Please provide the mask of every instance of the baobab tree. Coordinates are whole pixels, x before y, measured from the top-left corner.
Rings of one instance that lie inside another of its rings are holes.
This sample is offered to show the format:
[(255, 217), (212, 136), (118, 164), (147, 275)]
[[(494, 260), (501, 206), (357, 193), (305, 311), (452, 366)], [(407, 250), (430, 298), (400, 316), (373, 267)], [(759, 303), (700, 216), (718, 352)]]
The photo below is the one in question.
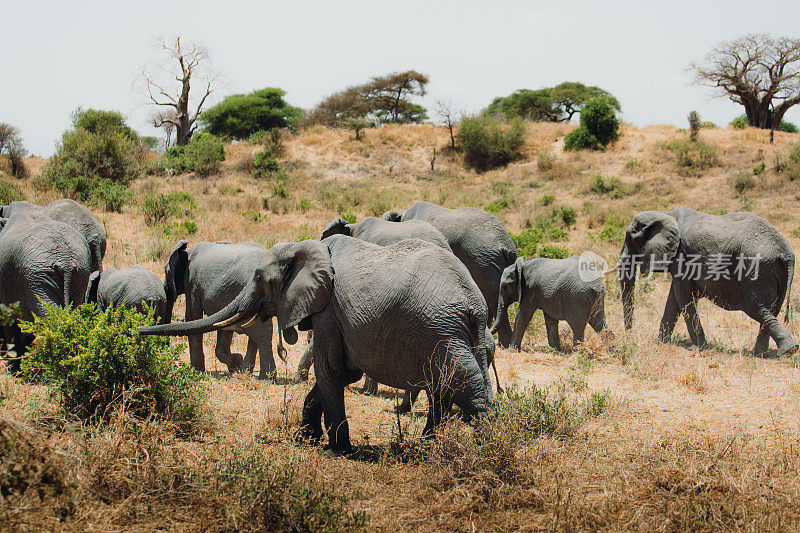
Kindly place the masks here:
[[(196, 122), (208, 97), (213, 92), (212, 85), (217, 78), (209, 72), (210, 60), (207, 50), (194, 41), (185, 47), (181, 42), (180, 35), (172, 40), (161, 39), (160, 46), (167, 57), (163, 63), (156, 68), (144, 69), (142, 73), (150, 103), (163, 109), (155, 114), (153, 123), (156, 128), (171, 125), (175, 132), (175, 145), (182, 146), (188, 142), (197, 126)], [(179, 85), (174, 92), (170, 91), (164, 82), (160, 81), (160, 77), (154, 74), (157, 69), (175, 78)], [(191, 83), (199, 81), (203, 89), (200, 98), (195, 98), (196, 105), (192, 105), (190, 98)]]
[(773, 37), (767, 34), (747, 34), (737, 39), (721, 43), (708, 54), (702, 64), (692, 64), (689, 68), (695, 72), (695, 82), (700, 85), (712, 87), (718, 90), (720, 96), (726, 96), (734, 102), (743, 106), (750, 126), (766, 129), (778, 128), (786, 111), (800, 102), (800, 40), (786, 37)]

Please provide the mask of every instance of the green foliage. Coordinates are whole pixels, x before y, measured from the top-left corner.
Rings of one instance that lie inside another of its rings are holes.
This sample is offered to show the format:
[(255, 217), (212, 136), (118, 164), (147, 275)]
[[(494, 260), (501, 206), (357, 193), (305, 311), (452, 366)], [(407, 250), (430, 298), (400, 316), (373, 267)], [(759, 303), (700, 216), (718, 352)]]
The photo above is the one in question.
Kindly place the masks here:
[(308, 224), (303, 224), (300, 229), (300, 231), (296, 237), (296, 241), (299, 242), (306, 240), (312, 240), (316, 239), (315, 235), (319, 234), (311, 228)]
[(75, 309), (48, 308), (47, 316), (37, 318), (34, 323), (22, 323), (23, 330), (37, 337), (22, 365), (23, 374), (29, 378), (40, 377), (51, 383), (60, 394), (61, 403), (66, 411), (84, 418), (109, 415), (114, 406), (124, 401), (128, 412), (143, 416), (153, 415), (184, 424), (193, 424), (204, 415), (208, 396), (207, 377), (179, 360), (184, 346), (170, 346), (167, 338), (158, 336), (140, 336), (136, 327), (155, 324), (154, 311), (148, 317), (136, 311), (112, 308), (100, 313), (93, 304), (85, 304)]
[(175, 191), (168, 193), (158, 193), (153, 191), (149, 191), (144, 194), (140, 204), (140, 208), (144, 217), (145, 222), (148, 226), (152, 226), (163, 223), (174, 217), (184, 217), (191, 216), (197, 208), (196, 202), (193, 196), (189, 193), (179, 191)]
[(561, 206), (552, 208), (548, 213), (539, 214), (536, 218), (532, 227), (527, 228), (518, 234), (510, 234), (516, 245), (518, 256), (531, 258), (542, 255), (544, 249), (547, 257), (557, 257), (567, 251), (559, 247), (545, 246), (539, 249), (540, 242), (568, 241), (569, 235), (564, 228), (575, 224), (578, 215), (572, 207)]
[(495, 98), (485, 111), (487, 115), (503, 114), (507, 119), (516, 117), (528, 120), (557, 122), (562, 120), (567, 122), (577, 113), (581, 113), (589, 101), (596, 99), (602, 100), (615, 110), (620, 111), (620, 105), (618, 100), (608, 92), (596, 86), (589, 86), (576, 82), (565, 82), (553, 87), (536, 90), (526, 89), (521, 89), (508, 96)]
[(796, 125), (790, 122), (781, 121), (777, 129), (779, 131), (790, 133), (794, 133), (795, 134), (800, 133), (800, 131)]
[(225, 159), (224, 142), (216, 136), (206, 132), (201, 132), (193, 135), (189, 142), (185, 147), (184, 154), (186, 166), (191, 170), (202, 176), (207, 176), (218, 172), (221, 162)]
[(497, 198), (485, 205), (484, 210), (495, 215), (500, 213), (503, 209), (508, 208), (510, 204), (508, 199), (504, 197), (500, 197), (502, 198)]
[(612, 107), (604, 99), (595, 99), (586, 103), (581, 113), (579, 127), (565, 137), (564, 146), (566, 150), (577, 149), (591, 149), (596, 150), (603, 149), (611, 142), (618, 138), (619, 122)]
[(241, 212), (242, 217), (257, 223), (262, 221), (267, 217), (258, 211), (248, 210)]
[(630, 217), (618, 213), (614, 213), (605, 217), (602, 228), (598, 235), (599, 240), (613, 244), (621, 244), (624, 237), (624, 232), (629, 222)]
[(536, 257), (536, 253), (543, 236), (541, 231), (539, 229), (531, 227), (532, 228), (527, 228), (518, 234), (511, 233), (511, 236), (515, 243), (517, 253), (519, 257), (525, 257), (529, 258)]
[(696, 141), (701, 127), (701, 122), (699, 114), (695, 111), (691, 111), (688, 116), (688, 120), (690, 128), (690, 138), (692, 141)]
[(314, 203), (310, 200), (306, 198), (301, 198), (298, 203), (298, 208), (302, 211), (300, 212), (305, 213), (314, 207)]
[(589, 191), (595, 194), (605, 195), (617, 199), (630, 195), (632, 192), (629, 187), (622, 184), (618, 178), (613, 176), (605, 177), (598, 173), (592, 176), (591, 183), (589, 187)]
[(760, 164), (753, 168), (753, 175), (760, 175), (764, 172), (766, 167), (764, 162), (760, 163)]
[(353, 224), (357, 222), (357, 215), (351, 210), (340, 215), (340, 217), (348, 223)]
[(708, 121), (704, 121), (700, 123), (700, 128), (703, 129), (713, 129), (718, 127), (714, 122)]
[(58, 175), (52, 175), (41, 175), (35, 183), (36, 187), (51, 187), (68, 197), (76, 199), (81, 202), (113, 212), (121, 212), (122, 208), (130, 198), (130, 193), (125, 184), (115, 183), (109, 180), (97, 177)]
[(292, 128), (302, 113), (302, 109), (289, 105), (283, 98), (286, 92), (278, 88), (268, 87), (245, 94), (238, 94), (226, 97), (223, 101), (202, 113), (200, 120), (203, 124), (205, 131), (217, 136), (235, 139), (246, 139), (258, 132), (271, 130), (275, 128)]
[(701, 171), (709, 169), (718, 164), (716, 150), (713, 146), (697, 141), (692, 141), (689, 139), (679, 139), (667, 143), (666, 146), (675, 156), (679, 174), (687, 176), (694, 176), (699, 175)]
[(255, 155), (252, 162), (253, 170), (253, 175), (256, 179), (268, 181), (273, 197), (283, 198), (287, 198), (289, 194), (288, 188), (289, 176), (281, 167), (271, 152), (265, 150)]
[(27, 199), (17, 183), (11, 182), (4, 179), (0, 179), (0, 204), (5, 205), (9, 204), (14, 201), (26, 200)]
[(564, 259), (570, 257), (569, 251), (565, 248), (560, 246), (554, 245), (544, 245), (538, 252), (538, 256), (540, 257), (556, 259)]
[(749, 124), (746, 116), (742, 115), (742, 116), (737, 117), (730, 122), (730, 126), (736, 129), (743, 129), (748, 128)]
[(555, 196), (552, 194), (546, 194), (541, 197), (540, 202), (541, 206), (548, 206), (552, 204), (555, 200)]
[(755, 186), (755, 180), (753, 176), (746, 172), (738, 172), (732, 176), (729, 181), (734, 190), (740, 195), (749, 190), (753, 189)]
[(71, 115), (72, 124), (75, 129), (83, 129), (91, 133), (97, 134), (105, 132), (116, 132), (121, 134), (130, 140), (135, 142), (139, 140), (139, 136), (136, 131), (126, 124), (126, 118), (120, 113), (116, 111), (112, 111), (91, 109), (85, 109), (78, 107)]
[(561, 219), (561, 220), (567, 228), (574, 226), (577, 221), (577, 214), (574, 208), (566, 206), (562, 206), (559, 208), (554, 208), (554, 213), (556, 217)]
[(486, 117), (464, 117), (459, 133), (460, 142), (464, 153), (465, 163), (480, 172), (506, 165), (510, 162), (521, 157), (521, 150), (525, 142), (525, 129), (523, 123), (519, 120), (514, 120), (507, 126), (496, 120)]

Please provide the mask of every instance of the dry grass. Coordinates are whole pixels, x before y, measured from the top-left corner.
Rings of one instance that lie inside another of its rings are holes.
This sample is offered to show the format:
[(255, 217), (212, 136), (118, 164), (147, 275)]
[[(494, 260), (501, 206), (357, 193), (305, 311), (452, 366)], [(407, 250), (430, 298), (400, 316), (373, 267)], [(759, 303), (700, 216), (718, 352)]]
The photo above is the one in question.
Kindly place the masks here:
[[(636, 330), (624, 332), (618, 286), (608, 282), (606, 315), (612, 335), (592, 335), (575, 351), (559, 355), (549, 351), (541, 317), (534, 317), (519, 354), (498, 349), (497, 362), (502, 384), (565, 390), (577, 402), (610, 389), (608, 408), (569, 431), (511, 439), (518, 417), (497, 425), (492, 446), (482, 446), (459, 421), (446, 426), (437, 442), (419, 442), (427, 403), (421, 398), (411, 417), (402, 417), (404, 444), (399, 445), (391, 391), (373, 398), (345, 392), (352, 439), (362, 450), (361, 461), (326, 457), (320, 448), (295, 445), (291, 440), (309, 384), (289, 384), (303, 346), (290, 347), (288, 363), (277, 368), (288, 384), (268, 385), (249, 377), (229, 377), (213, 356), (213, 335), (203, 339), (212, 380), (211, 404), (217, 422), (208, 433), (187, 441), (163, 424), (132, 421), (121, 412), (113, 423), (89, 428), (63, 417), (43, 387), (19, 383), (0, 371), (0, 469), (15, 463), (32, 483), (21, 495), (0, 498), (0, 529), (125, 530), (240, 530), (272, 528), (301, 511), (310, 516), (337, 516), (334, 495), (350, 497), (342, 512), (366, 511), (370, 529), (452, 530), (567, 529), (707, 530), (718, 529), (796, 529), (800, 524), (799, 498), (800, 378), (793, 359), (751, 358), (757, 325), (740, 313), (724, 311), (703, 300), (698, 309), (713, 350), (689, 352), (684, 323), (678, 325), (675, 342), (666, 346), (654, 341), (669, 283), (658, 277), (636, 290)], [(199, 206), (191, 218), (199, 228), (189, 242), (220, 239), (269, 243), (318, 235), (330, 220), (348, 211), (360, 218), (427, 199), (451, 207), (488, 204), (503, 190), (512, 201), (498, 215), (514, 234), (554, 206), (573, 206), (579, 217), (564, 245), (575, 254), (589, 248), (612, 260), (620, 245), (598, 238), (608, 218), (681, 205), (712, 212), (751, 210), (773, 222), (797, 248), (799, 181), (774, 166), (799, 139), (777, 131), (775, 145), (768, 144), (768, 131), (703, 129), (700, 139), (716, 149), (717, 164), (692, 177), (681, 177), (665, 144), (688, 135), (669, 126), (637, 128), (624, 124), (620, 140), (603, 153), (563, 153), (561, 143), (570, 126), (530, 124), (525, 158), (505, 168), (481, 174), (463, 169), (457, 154), (440, 155), (432, 173), (429, 160), (433, 145), (442, 147), (449, 141), (446, 130), (429, 126), (387, 127), (366, 132), (364, 142), (353, 141), (351, 132), (312, 129), (287, 140), (282, 163), (289, 175), (288, 198), (268, 200), (271, 188), (248, 175), (248, 161), (259, 148), (243, 144), (229, 146), (220, 176), (204, 179), (188, 175), (138, 180), (133, 186), (135, 199), (148, 190), (190, 192)], [(178, 237), (153, 232), (134, 203), (119, 213), (97, 212), (110, 237), (106, 265), (122, 267), (138, 263), (161, 275), (164, 254)], [(767, 166), (743, 201), (728, 183), (734, 172), (749, 172), (763, 160)], [(591, 192), (586, 185), (598, 173), (635, 188), (621, 197)], [(27, 180), (22, 185), (30, 200), (45, 204), (54, 194), (35, 191)], [(244, 354), (246, 339), (237, 336), (233, 350)], [(551, 165), (539, 165), (541, 153), (552, 153)], [(796, 309), (800, 291), (796, 282), (791, 303)], [(42, 160), (28, 160), (34, 176)], [(541, 205), (545, 194), (555, 196), (551, 206)], [(566, 346), (571, 336), (562, 324)], [(257, 499), (262, 492), (279, 496)]]

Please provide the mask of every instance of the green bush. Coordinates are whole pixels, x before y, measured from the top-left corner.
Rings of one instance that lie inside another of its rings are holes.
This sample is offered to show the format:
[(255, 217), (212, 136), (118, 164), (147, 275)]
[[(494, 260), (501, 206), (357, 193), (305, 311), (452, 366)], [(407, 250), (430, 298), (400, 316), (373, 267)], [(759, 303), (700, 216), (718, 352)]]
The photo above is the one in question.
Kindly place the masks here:
[(25, 196), (18, 184), (8, 181), (4, 179), (0, 179), (0, 204), (5, 205), (9, 204), (14, 201), (26, 200)]
[(500, 213), (503, 209), (508, 208), (510, 204), (509, 199), (505, 197), (495, 199), (484, 206), (484, 210), (495, 215)]
[(718, 164), (716, 150), (713, 146), (705, 144), (699, 141), (693, 141), (688, 139), (670, 141), (666, 146), (675, 156), (679, 174), (687, 176), (697, 176), (701, 171), (706, 170)]
[(521, 150), (525, 143), (525, 127), (521, 120), (517, 119), (513, 120), (506, 126), (493, 118), (477, 116), (464, 118), (459, 133), (460, 142), (463, 150), (465, 163), (470, 167), (480, 172), (507, 165), (508, 163), (521, 157)]
[(91, 109), (84, 109), (80, 107), (73, 112), (71, 117), (74, 128), (78, 129), (82, 129), (94, 134), (110, 131), (118, 132), (134, 142), (139, 141), (139, 136), (136, 131), (126, 124), (126, 118), (120, 113), (116, 111), (112, 111)]
[(557, 259), (564, 259), (569, 257), (570, 255), (567, 249), (563, 247), (555, 245), (545, 245), (539, 250), (538, 255), (539, 257)]
[(589, 187), (589, 191), (595, 194), (607, 195), (609, 197), (617, 199), (630, 195), (632, 192), (629, 187), (622, 184), (618, 178), (613, 176), (605, 177), (598, 173), (593, 175), (591, 183)]
[(703, 129), (713, 129), (718, 127), (714, 122), (708, 121), (704, 121), (700, 123), (700, 128)]
[(191, 216), (197, 208), (196, 202), (193, 196), (189, 193), (179, 191), (175, 191), (168, 193), (160, 193), (149, 191), (144, 194), (140, 203), (140, 209), (144, 217), (145, 223), (149, 226), (153, 226), (167, 221), (173, 217), (184, 217)]
[(217, 136), (238, 139), (247, 139), (258, 132), (281, 128), (293, 127), (298, 118), (302, 115), (302, 110), (286, 103), (283, 98), (286, 93), (282, 89), (269, 87), (246, 94), (240, 94), (228, 96), (221, 102), (202, 113), (200, 119), (204, 126), (206, 131)]
[(126, 411), (141, 416), (156, 416), (182, 424), (194, 424), (206, 414), (208, 392), (207, 377), (180, 360), (183, 345), (170, 346), (167, 337), (138, 335), (137, 327), (155, 323), (154, 310), (147, 316), (137, 311), (110, 308), (100, 313), (93, 304), (85, 304), (75, 309), (48, 308), (48, 315), (21, 325), (24, 331), (34, 335), (36, 339), (22, 365), (23, 374), (30, 378), (44, 378), (59, 392), (63, 408), (68, 412), (84, 418), (109, 416), (113, 407), (125, 401)]
[(189, 169), (201, 176), (207, 176), (218, 172), (221, 163), (225, 158), (224, 144), (223, 140), (207, 132), (201, 132), (193, 135), (189, 142), (185, 147), (184, 154), (186, 165)]
[(555, 200), (555, 196), (552, 194), (544, 194), (540, 200), (540, 204), (543, 206), (548, 206), (552, 204)]
[(747, 128), (749, 124), (746, 116), (739, 116), (734, 119), (730, 122), (730, 126), (736, 129), (743, 129)]
[(613, 244), (621, 244), (623, 240), (625, 231), (631, 217), (617, 213), (613, 213), (604, 217), (603, 226), (598, 236), (599, 240)]
[(516, 246), (518, 256), (530, 258), (536, 256), (537, 249), (543, 237), (542, 232), (538, 229), (532, 227), (524, 230), (516, 235), (511, 232), (511, 236)]
[(341, 214), (340, 217), (348, 223), (353, 224), (357, 222), (357, 215), (351, 210)]
[(120, 212), (130, 197), (130, 193), (124, 184), (116, 183), (106, 179), (96, 177), (59, 175), (42, 177), (34, 182), (37, 187), (51, 187), (68, 197), (107, 211)]
[(252, 175), (257, 179), (265, 179), (272, 173), (281, 170), (280, 164), (277, 161), (271, 152), (266, 150), (258, 153), (253, 157), (252, 164), (253, 170)]
[(754, 177), (750, 174), (746, 172), (738, 172), (730, 178), (731, 185), (735, 190), (740, 195), (749, 190), (755, 188), (755, 181)]
[(800, 131), (796, 125), (790, 122), (781, 121), (777, 129), (783, 132), (798, 134)]
[(614, 110), (605, 99), (600, 98), (588, 101), (580, 112), (580, 127), (565, 137), (565, 149), (603, 149), (610, 143), (618, 138), (619, 123)]

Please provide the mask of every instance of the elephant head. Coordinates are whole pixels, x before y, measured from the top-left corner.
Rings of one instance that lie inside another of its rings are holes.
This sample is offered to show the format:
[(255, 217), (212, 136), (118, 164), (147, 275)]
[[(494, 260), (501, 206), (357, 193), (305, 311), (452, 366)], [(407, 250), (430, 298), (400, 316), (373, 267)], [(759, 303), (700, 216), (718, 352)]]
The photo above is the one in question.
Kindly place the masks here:
[(340, 234), (350, 236), (352, 236), (351, 225), (345, 220), (341, 218), (337, 218), (330, 223), (328, 225), (322, 233), (321, 240), (331, 236), (332, 235)]
[(99, 271), (95, 271), (90, 275), (85, 300), (86, 303), (98, 303), (98, 290), (100, 281), (100, 277), (101, 273)]
[(177, 298), (180, 294), (185, 294), (186, 289), (185, 285), (186, 273), (188, 266), (188, 254), (186, 250), (189, 242), (182, 238), (174, 247), (165, 266), (165, 276), (164, 287), (166, 298), (165, 319), (168, 323), (171, 319), (175, 302)]
[(307, 326), (307, 319), (325, 308), (329, 302), (333, 288), (333, 271), (327, 246), (319, 241), (307, 240), (299, 243), (279, 243), (270, 249), (263, 264), (256, 270), (252, 278), (233, 301), (217, 313), (199, 320), (139, 328), (140, 333), (163, 335), (195, 335), (236, 325), (246, 329), (258, 319), (268, 320), (275, 316), (287, 342), (293, 344), (298, 339), (294, 326), (302, 322)]
[(624, 321), (626, 329), (631, 329), (633, 324), (633, 292), (635, 287), (636, 271), (637, 265), (643, 275), (655, 271), (666, 271), (677, 253), (680, 242), (680, 237), (678, 224), (675, 218), (665, 212), (647, 211), (636, 215), (627, 229), (624, 242), (619, 259), (619, 271), (622, 293)]
[(491, 328), (491, 333), (496, 333), (503, 321), (508, 322), (508, 307), (513, 303), (518, 301), (521, 302), (525, 282), (523, 268), (525, 260), (522, 256), (516, 259), (515, 263), (505, 268), (501, 276), (498, 303), (497, 311), (494, 323)]

